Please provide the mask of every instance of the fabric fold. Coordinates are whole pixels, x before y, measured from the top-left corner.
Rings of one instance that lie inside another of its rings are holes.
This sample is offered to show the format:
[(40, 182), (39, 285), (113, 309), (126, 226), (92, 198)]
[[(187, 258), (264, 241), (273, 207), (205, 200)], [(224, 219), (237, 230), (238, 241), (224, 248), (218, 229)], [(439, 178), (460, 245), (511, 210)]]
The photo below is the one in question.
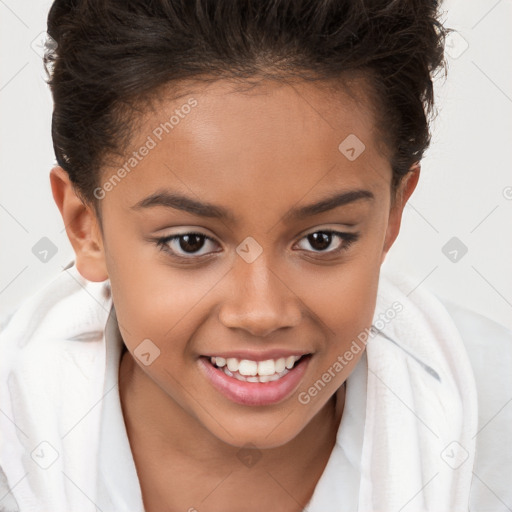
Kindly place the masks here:
[(475, 451), (475, 440), (478, 418), (476, 384), (464, 344), (452, 319), (444, 307), (434, 295), (416, 286), (411, 277), (381, 275), (374, 318), (375, 333), (367, 343), (367, 361), (368, 367), (366, 420), (362, 453), (359, 512), (378, 511), (419, 511), (456, 512), (468, 510)]
[(0, 409), (0, 464), (11, 491), (9, 508), (23, 512), (70, 512), (94, 511), (97, 451), (101, 410), (98, 406), (104, 385), (105, 361), (104, 327), (112, 304), (108, 281), (95, 283), (85, 280), (74, 266), (59, 273), (51, 282), (25, 301), (12, 316), (0, 334)]

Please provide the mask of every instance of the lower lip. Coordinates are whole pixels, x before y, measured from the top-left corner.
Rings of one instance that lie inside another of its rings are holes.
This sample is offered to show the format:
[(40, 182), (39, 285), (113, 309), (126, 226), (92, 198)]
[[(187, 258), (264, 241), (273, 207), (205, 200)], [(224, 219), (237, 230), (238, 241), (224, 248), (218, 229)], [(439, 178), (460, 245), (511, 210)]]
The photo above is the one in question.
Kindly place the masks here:
[(297, 388), (308, 366), (311, 356), (304, 357), (284, 376), (278, 380), (264, 383), (255, 383), (239, 381), (233, 377), (227, 376), (223, 370), (216, 368), (206, 357), (200, 357), (200, 367), (212, 385), (227, 398), (234, 402), (242, 405), (259, 406), (275, 404), (289, 397)]

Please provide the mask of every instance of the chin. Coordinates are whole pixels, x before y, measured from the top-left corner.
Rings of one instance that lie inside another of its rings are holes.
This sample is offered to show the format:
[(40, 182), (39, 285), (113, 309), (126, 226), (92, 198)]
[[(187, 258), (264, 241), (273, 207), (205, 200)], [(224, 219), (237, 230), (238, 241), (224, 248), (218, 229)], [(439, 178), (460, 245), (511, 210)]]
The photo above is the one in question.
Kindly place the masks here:
[(269, 418), (264, 419), (260, 422), (255, 422), (254, 419), (250, 419), (246, 422), (242, 422), (235, 428), (230, 422), (230, 425), (225, 425), (225, 429), (216, 424), (213, 430), (209, 429), (211, 434), (224, 443), (239, 449), (246, 448), (271, 449), (283, 446), (294, 440), (300, 433), (306, 425), (306, 420), (302, 426), (294, 425), (290, 425), (287, 414), (281, 414), (273, 420)]

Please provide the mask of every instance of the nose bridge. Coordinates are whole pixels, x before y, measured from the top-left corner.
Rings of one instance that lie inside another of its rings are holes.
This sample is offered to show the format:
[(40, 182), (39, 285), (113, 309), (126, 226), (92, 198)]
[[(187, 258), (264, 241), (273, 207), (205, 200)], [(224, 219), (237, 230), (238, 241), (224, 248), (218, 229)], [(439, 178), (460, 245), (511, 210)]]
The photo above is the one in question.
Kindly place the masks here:
[(235, 258), (234, 267), (231, 273), (230, 297), (221, 304), (219, 319), (226, 327), (243, 329), (248, 331), (255, 336), (265, 337), (275, 330), (285, 327), (291, 327), (299, 323), (301, 316), (300, 306), (293, 293), (271, 267), (267, 256), (264, 251), (260, 256), (250, 263), (238, 256)]

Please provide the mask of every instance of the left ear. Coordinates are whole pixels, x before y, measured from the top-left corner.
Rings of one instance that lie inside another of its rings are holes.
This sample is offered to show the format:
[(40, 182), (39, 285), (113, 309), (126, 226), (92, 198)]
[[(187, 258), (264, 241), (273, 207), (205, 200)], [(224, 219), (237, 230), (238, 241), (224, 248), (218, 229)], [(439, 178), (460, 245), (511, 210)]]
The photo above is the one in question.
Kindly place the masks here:
[(389, 214), (388, 225), (381, 258), (381, 264), (382, 264), (389, 250), (398, 236), (400, 229), (403, 210), (408, 200), (415, 189), (418, 182), (421, 168), (419, 162), (412, 166), (406, 175), (402, 179), (396, 191), (395, 197), (392, 199), (392, 203)]

